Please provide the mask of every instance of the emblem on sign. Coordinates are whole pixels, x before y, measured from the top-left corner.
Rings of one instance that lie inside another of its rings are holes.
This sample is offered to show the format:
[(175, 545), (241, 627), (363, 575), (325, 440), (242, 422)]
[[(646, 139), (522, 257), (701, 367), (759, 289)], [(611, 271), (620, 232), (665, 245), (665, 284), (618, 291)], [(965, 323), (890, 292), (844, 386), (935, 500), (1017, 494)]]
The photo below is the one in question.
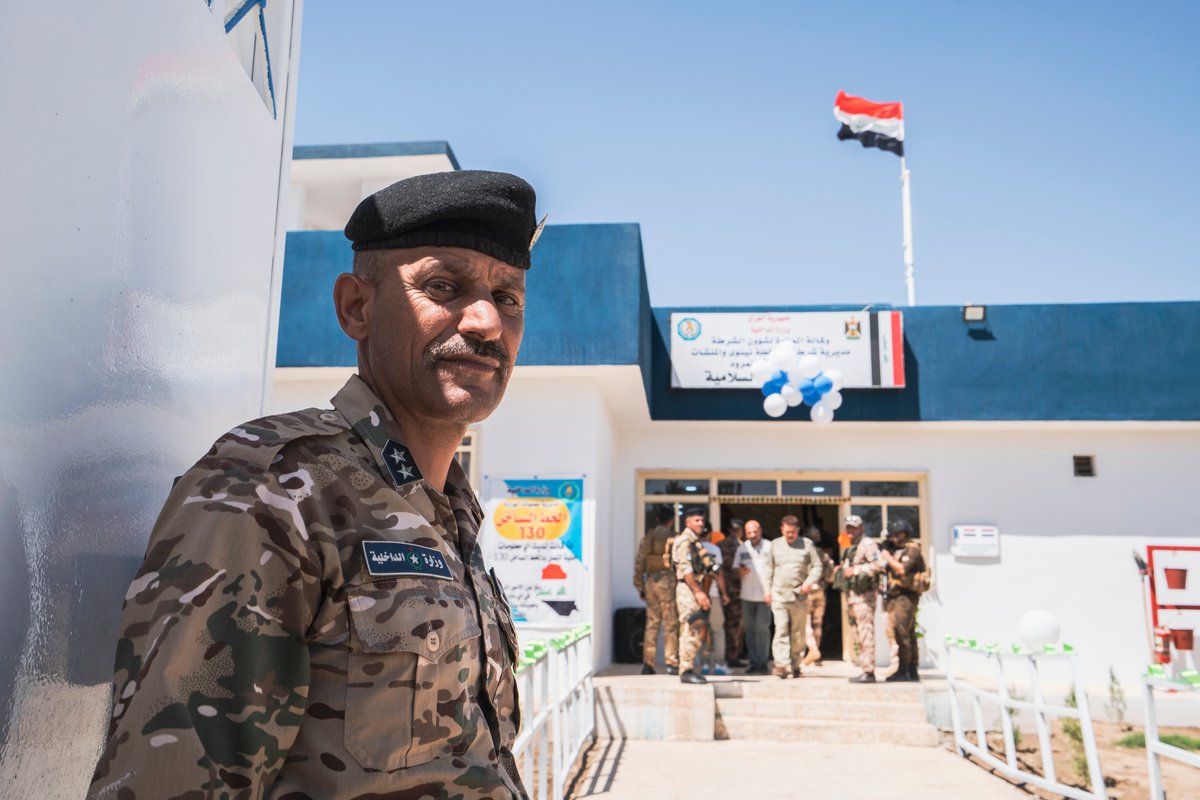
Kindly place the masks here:
[(681, 338), (688, 341), (694, 340), (700, 336), (701, 328), (699, 321), (692, 317), (688, 317), (681, 320), (677, 326), (677, 330)]
[(845, 321), (845, 335), (847, 339), (856, 340), (861, 337), (861, 322), (853, 317)]

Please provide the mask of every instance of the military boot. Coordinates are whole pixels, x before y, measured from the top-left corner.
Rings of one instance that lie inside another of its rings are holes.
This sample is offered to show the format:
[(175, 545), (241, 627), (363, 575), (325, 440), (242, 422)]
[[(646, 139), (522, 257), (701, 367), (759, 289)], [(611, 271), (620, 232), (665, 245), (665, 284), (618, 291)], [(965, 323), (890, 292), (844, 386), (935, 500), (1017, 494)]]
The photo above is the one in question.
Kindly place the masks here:
[(685, 670), (680, 676), (681, 683), (692, 684), (705, 684), (709, 682), (703, 676), (696, 673), (692, 670)]
[(652, 665), (648, 664), (643, 664), (641, 672), (642, 675), (652, 675), (656, 674), (656, 670)]
[(856, 677), (848, 679), (849, 683), (876, 683), (876, 678), (874, 672), (865, 672)]
[(918, 665), (915, 661), (909, 665), (909, 680), (914, 682), (918, 682), (921, 680), (918, 671)]
[(679, 670), (678, 666), (674, 665), (667, 665), (666, 670), (666, 675), (674, 676), (679, 674)]
[(885, 682), (906, 682), (912, 680), (909, 676), (909, 665), (906, 663), (901, 663), (895, 671), (885, 679)]

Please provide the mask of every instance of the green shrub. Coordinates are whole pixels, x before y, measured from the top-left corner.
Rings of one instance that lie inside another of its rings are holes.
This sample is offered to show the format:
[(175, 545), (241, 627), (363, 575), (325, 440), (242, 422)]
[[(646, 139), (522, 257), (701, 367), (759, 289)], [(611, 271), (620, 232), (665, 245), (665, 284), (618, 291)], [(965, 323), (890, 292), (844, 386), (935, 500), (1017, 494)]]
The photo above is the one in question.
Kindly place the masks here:
[[(1167, 734), (1160, 737), (1162, 742), (1189, 751), (1200, 751), (1200, 738), (1193, 737), (1182, 734)], [(1145, 732), (1135, 732), (1124, 737), (1115, 744), (1119, 747), (1132, 749), (1145, 747)]]

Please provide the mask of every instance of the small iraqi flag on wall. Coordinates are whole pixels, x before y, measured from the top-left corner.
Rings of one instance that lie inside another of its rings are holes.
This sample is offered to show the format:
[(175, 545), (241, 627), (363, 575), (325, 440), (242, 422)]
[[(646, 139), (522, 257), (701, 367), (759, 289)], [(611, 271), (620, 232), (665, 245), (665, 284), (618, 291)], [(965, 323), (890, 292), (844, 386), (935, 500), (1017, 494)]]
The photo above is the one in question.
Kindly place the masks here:
[(842, 124), (837, 134), (839, 140), (857, 139), (864, 147), (873, 147), (904, 156), (904, 132), (902, 103), (876, 103), (839, 91), (835, 102), (834, 115)]

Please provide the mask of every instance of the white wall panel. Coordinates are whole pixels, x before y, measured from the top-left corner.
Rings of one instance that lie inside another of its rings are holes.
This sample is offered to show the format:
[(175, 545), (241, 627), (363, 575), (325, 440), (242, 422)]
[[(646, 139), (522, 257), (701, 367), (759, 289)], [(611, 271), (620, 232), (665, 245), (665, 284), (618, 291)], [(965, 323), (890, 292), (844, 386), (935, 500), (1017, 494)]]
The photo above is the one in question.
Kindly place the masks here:
[(82, 797), (107, 724), (108, 696), (120, 602), (171, 482), (232, 424), (259, 415), (273, 359), (273, 333), (283, 241), (276, 225), (281, 173), (288, 163), (300, 2), (268, 0), (275, 112), (263, 101), (217, 15), (202, 1), (85, 3), (50, 2), (11, 4), (0, 37), (0, 149), (4, 159), (0, 246), (6, 289), (0, 296), (0, 373), (6, 377), (0, 412), (0, 599), (7, 611), (0, 634), (0, 781), (6, 797)]

